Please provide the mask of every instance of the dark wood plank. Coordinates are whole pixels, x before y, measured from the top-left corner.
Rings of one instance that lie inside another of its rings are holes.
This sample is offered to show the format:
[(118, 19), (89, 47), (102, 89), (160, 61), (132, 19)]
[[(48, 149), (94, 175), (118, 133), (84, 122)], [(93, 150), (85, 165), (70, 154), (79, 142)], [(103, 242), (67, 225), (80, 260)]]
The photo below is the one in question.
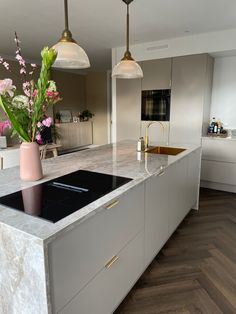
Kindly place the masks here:
[(115, 312), (115, 314), (171, 314), (175, 313), (187, 314), (191, 313), (214, 314), (222, 313), (227, 314), (236, 313), (236, 200), (236, 194), (213, 190), (205, 189), (201, 189), (200, 198), (200, 210), (190, 212), (182, 223), (150, 265), (129, 294)]

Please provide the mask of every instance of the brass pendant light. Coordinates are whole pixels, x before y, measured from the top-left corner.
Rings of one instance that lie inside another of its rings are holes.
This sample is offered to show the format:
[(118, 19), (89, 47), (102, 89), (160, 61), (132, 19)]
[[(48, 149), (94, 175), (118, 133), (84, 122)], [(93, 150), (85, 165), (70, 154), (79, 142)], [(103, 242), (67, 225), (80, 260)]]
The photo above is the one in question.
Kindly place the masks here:
[(129, 4), (134, 0), (121, 0), (126, 3), (127, 7), (127, 13), (126, 34), (126, 50), (124, 54), (124, 56), (121, 60), (113, 69), (112, 73), (112, 77), (123, 79), (129, 79), (142, 78), (143, 76), (143, 72), (141, 68), (138, 64), (132, 57), (131, 53), (129, 50)]
[(56, 43), (53, 47), (57, 52), (58, 53), (57, 58), (53, 66), (59, 68), (81, 69), (90, 67), (90, 63), (88, 57), (86, 53), (76, 42), (73, 38), (72, 35), (71, 31), (69, 30), (68, 13), (68, 4), (67, 0), (64, 0), (65, 22), (65, 28), (63, 32), (62, 31), (62, 36), (57, 44)]

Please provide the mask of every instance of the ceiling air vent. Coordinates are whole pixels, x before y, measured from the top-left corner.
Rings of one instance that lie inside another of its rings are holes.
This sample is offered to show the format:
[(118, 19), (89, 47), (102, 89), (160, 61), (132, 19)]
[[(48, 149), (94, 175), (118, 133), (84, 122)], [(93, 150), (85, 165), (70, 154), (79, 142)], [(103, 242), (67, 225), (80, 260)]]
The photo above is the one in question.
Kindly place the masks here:
[(164, 44), (162, 45), (147, 47), (148, 52), (149, 51), (160, 50), (169, 48), (169, 45), (168, 44)]

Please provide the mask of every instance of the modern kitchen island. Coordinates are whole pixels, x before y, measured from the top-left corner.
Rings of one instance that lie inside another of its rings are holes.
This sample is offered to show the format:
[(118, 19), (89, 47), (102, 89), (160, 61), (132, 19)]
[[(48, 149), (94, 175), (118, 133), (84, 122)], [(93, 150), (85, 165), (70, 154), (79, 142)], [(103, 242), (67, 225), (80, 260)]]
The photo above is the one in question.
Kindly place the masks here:
[(81, 169), (116, 176), (126, 177), (132, 180), (55, 223), (33, 216), (40, 213), (32, 208), (26, 213), (0, 205), (0, 313), (7, 314), (105, 314), (112, 313), (127, 294), (191, 208), (197, 208), (199, 191), (201, 148), (196, 146), (180, 145), (186, 150), (175, 156), (136, 152), (136, 141), (124, 141), (116, 144), (106, 145), (50, 159), (43, 161), (44, 178), (38, 182), (22, 182), (19, 178), (19, 167), (2, 170), (0, 177), (0, 197), (25, 189)]

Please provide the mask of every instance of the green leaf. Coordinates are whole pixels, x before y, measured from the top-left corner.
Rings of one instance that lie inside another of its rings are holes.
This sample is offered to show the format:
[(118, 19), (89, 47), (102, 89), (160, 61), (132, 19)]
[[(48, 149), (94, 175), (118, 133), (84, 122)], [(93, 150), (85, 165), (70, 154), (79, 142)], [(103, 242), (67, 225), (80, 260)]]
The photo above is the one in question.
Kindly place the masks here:
[(28, 142), (32, 141), (31, 140), (28, 134), (28, 133), (17, 120), (14, 114), (9, 108), (9, 103), (0, 96), (0, 105), (8, 117), (13, 127), (19, 135), (23, 141)]
[(32, 140), (35, 140), (34, 139), (36, 132), (37, 123), (41, 120), (44, 113), (42, 108), (45, 101), (46, 95), (46, 91), (49, 83), (50, 75), (50, 70), (57, 57), (57, 52), (52, 48), (45, 47), (41, 52), (42, 60), (42, 64), (40, 74), (40, 76), (36, 85), (37, 93), (37, 95), (34, 102), (34, 106), (32, 116), (32, 136), (33, 136)]

